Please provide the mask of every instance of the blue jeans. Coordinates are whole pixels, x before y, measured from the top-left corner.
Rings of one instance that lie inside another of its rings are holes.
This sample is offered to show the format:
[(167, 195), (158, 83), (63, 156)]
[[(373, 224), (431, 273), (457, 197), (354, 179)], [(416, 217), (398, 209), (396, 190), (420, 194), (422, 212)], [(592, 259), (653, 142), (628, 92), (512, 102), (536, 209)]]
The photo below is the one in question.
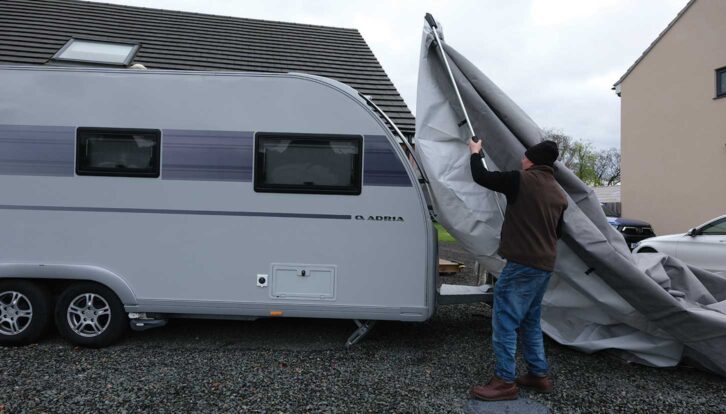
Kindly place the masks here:
[(495, 375), (508, 382), (516, 380), (516, 366), (515, 357), (517, 345), (517, 328), (522, 337), (523, 356), (530, 373), (541, 376), (547, 375), (549, 369), (544, 350), (543, 339), (540, 322), (541, 312), (541, 303), (552, 272), (537, 269), (518, 264), (510, 261), (505, 266), (495, 284), (492, 324), (493, 332), (492, 338), (493, 348), (496, 360)]

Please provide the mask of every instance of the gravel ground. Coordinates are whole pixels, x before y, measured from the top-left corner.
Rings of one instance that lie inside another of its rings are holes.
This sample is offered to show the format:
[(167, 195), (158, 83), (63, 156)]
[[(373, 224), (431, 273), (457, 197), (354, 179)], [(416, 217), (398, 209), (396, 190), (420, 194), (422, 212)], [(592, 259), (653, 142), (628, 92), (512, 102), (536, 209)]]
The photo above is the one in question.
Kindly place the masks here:
[[(425, 323), (380, 322), (366, 339), (351, 350), (342, 345), (355, 326), (349, 321), (302, 319), (265, 319), (252, 322), (226, 321), (176, 320), (164, 328), (131, 334), (119, 345), (100, 350), (72, 348), (52, 333), (38, 344), (17, 348), (0, 348), (0, 413), (31, 412), (68, 413), (284, 412), (423, 412), (428, 413), (463, 412), (469, 386), (487, 380), (493, 366), (490, 339), (490, 309), (485, 305), (442, 306), (433, 319)], [(521, 393), (559, 413), (726, 413), (726, 379), (688, 368), (660, 369), (625, 364), (605, 353), (586, 355), (545, 340), (557, 387), (554, 393), (547, 395)], [(441, 245), (441, 257), (465, 262), (468, 268), (459, 275), (445, 278), (445, 282), (473, 281), (470, 257), (456, 245)]]

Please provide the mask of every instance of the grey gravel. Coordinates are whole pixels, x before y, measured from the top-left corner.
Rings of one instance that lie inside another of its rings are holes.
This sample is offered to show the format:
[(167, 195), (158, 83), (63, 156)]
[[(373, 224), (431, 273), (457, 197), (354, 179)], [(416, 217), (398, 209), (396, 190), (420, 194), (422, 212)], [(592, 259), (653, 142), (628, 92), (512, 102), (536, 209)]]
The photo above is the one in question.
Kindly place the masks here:
[[(74, 348), (52, 333), (35, 345), (16, 348), (0, 348), (0, 413), (45, 412), (51, 413), (228, 412), (363, 412), (458, 413), (466, 411), (468, 387), (487, 380), (493, 367), (490, 338), (490, 307), (480, 304), (441, 307), (433, 319), (424, 323), (381, 322), (358, 346), (347, 350), (342, 345), (355, 326), (350, 321), (303, 319), (264, 319), (252, 322), (191, 320), (174, 320), (165, 328), (130, 334), (119, 345), (99, 350)], [(554, 413), (726, 413), (726, 379), (690, 368), (658, 369), (635, 365), (628, 365), (606, 353), (584, 354), (545, 340), (557, 387), (555, 393), (544, 395), (522, 391), (522, 395), (546, 406)], [(445, 283), (472, 282), (471, 259), (458, 245), (441, 245), (441, 257), (465, 262), (469, 267), (459, 275), (445, 278)]]
[(468, 402), (465, 408), (465, 414), (549, 414), (550, 412), (547, 407), (540, 403), (521, 396), (517, 400), (497, 401), (481, 401), (473, 399)]

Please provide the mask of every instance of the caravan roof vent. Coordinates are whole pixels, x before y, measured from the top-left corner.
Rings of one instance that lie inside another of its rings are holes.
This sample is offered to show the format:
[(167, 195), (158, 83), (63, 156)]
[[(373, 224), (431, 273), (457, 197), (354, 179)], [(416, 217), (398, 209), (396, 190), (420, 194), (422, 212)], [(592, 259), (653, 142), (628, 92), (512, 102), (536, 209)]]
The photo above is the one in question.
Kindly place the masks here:
[(128, 66), (140, 46), (137, 44), (107, 42), (92, 40), (73, 39), (73, 37), (51, 58), (56, 61), (65, 61)]

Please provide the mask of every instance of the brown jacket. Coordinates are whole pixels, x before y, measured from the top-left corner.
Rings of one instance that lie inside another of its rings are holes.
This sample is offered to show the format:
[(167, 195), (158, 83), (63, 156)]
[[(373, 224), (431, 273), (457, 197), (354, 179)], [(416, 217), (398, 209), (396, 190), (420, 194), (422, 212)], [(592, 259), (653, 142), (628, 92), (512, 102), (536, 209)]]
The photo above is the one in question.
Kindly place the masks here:
[(472, 154), (471, 159), (471, 168), (474, 181), (491, 190), (503, 193), (507, 196), (507, 206), (501, 233), (499, 254), (507, 260), (538, 269), (549, 271), (554, 270), (556, 255), (556, 244), (561, 234), (562, 219), (564, 211), (567, 207), (567, 199), (554, 177), (554, 169), (548, 166), (537, 165), (523, 171), (491, 172), (484, 169), (480, 154)]

